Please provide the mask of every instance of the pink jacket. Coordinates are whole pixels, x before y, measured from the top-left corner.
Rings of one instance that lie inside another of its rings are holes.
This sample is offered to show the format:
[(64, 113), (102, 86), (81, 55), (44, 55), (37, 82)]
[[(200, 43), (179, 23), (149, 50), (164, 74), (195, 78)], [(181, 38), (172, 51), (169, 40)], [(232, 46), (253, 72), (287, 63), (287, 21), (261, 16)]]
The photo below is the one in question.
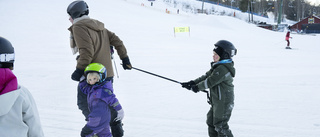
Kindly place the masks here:
[(4, 94), (17, 89), (18, 85), (16, 76), (15, 76), (9, 68), (0, 68), (0, 95)]
[(287, 32), (285, 40), (290, 40), (288, 39), (292, 37), (290, 37), (290, 32)]

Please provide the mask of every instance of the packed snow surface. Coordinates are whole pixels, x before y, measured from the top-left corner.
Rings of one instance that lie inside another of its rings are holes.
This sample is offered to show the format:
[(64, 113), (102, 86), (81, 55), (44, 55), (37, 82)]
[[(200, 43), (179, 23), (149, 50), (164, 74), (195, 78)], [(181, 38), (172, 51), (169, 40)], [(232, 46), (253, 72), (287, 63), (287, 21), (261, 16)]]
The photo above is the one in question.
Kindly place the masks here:
[[(229, 16), (194, 14), (181, 11), (178, 15), (176, 9), (160, 1), (154, 2), (152, 7), (146, 0), (87, 0), (90, 10), (90, 17), (104, 22), (106, 28), (116, 33), (123, 41), (126, 47), (133, 66), (182, 82), (192, 80), (202, 75), (209, 69), (213, 54), (214, 43), (222, 39), (231, 41), (239, 51), (234, 58), (236, 73), (234, 80), (235, 90), (235, 106), (229, 124), (235, 137), (320, 137), (320, 63), (319, 58), (320, 44), (320, 35), (310, 35), (290, 34), (294, 38), (290, 39), (292, 50), (285, 49), (286, 44), (285, 37), (286, 32), (276, 32), (260, 28), (243, 20)], [(16, 55), (15, 68), (13, 72), (17, 75), (19, 82), (30, 90), (37, 103), (45, 136), (49, 137), (68, 136), (72, 137), (79, 136), (81, 129), (85, 124), (84, 118), (76, 106), (77, 82), (71, 80), (70, 76), (75, 69), (76, 61), (76, 55), (72, 55), (69, 43), (69, 33), (68, 28), (71, 24), (65, 8), (73, 1), (69, 0), (53, 0), (49, 1), (37, 0), (22, 1), (16, 0), (1, 0), (0, 5), (0, 35), (10, 40), (15, 48)], [(207, 137), (206, 114), (210, 107), (207, 103), (205, 93), (195, 93), (182, 88), (179, 84), (135, 70), (123, 70), (119, 57), (115, 54), (115, 60), (119, 78), (115, 77), (114, 84), (115, 92), (125, 111), (124, 128), (126, 137)], [(174, 27), (190, 27), (190, 33), (174, 33)], [(170, 11), (170, 14), (166, 13), (166, 9)]]

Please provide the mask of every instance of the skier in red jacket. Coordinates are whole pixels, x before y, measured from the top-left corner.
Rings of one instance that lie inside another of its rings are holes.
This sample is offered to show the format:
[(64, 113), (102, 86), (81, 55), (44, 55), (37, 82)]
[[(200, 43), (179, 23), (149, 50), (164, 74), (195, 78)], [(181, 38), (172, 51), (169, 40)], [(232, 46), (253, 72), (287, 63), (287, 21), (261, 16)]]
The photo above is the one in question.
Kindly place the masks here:
[(287, 41), (287, 45), (286, 49), (292, 49), (288, 46), (290, 46), (290, 43), (289, 38), (293, 38), (291, 37), (290, 36), (290, 31), (288, 31), (286, 35), (285, 40)]

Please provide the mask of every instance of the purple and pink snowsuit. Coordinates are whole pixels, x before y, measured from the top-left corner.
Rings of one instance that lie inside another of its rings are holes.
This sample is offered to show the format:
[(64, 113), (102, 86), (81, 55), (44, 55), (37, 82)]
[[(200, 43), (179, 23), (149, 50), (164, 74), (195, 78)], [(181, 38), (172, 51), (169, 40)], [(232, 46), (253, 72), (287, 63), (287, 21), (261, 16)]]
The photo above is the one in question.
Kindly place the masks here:
[(93, 130), (92, 134), (88, 135), (89, 136), (96, 134), (100, 137), (111, 137), (112, 135), (110, 131), (110, 126), (109, 124), (111, 117), (109, 106), (113, 107), (116, 111), (118, 111), (122, 109), (122, 107), (119, 102), (115, 95), (113, 92), (112, 82), (110, 81), (102, 81), (104, 82), (98, 84), (92, 85), (87, 84), (85, 80), (80, 83), (80, 87), (83, 93), (88, 95), (87, 96), (88, 105), (90, 112), (86, 126), (92, 130)]

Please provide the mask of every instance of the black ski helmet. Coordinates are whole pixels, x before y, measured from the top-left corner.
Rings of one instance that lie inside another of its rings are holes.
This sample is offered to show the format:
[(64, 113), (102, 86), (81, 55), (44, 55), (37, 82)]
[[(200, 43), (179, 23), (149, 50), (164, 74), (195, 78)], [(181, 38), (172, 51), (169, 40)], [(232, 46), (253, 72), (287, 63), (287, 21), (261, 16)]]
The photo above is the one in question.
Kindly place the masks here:
[(0, 68), (9, 68), (13, 67), (13, 65), (15, 58), (14, 49), (11, 43), (6, 39), (0, 36)]
[(87, 4), (85, 4), (87, 3), (81, 0), (76, 0), (78, 1), (75, 1), (70, 4), (69, 5), (67, 9), (67, 13), (71, 16), (72, 19), (78, 18), (84, 15), (88, 15), (89, 13), (89, 8)]
[(221, 40), (214, 44), (215, 46), (214, 51), (220, 56), (220, 60), (225, 59), (231, 59), (235, 54), (236, 56), (237, 50), (232, 43), (226, 40)]

